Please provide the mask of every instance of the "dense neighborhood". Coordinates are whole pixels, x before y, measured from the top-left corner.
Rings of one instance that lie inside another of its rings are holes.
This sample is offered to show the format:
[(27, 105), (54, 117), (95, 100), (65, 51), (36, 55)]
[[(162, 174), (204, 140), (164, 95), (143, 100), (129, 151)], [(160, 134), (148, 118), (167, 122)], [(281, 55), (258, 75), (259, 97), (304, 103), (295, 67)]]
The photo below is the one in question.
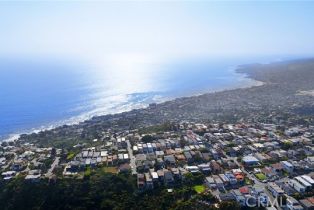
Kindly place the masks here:
[(203, 181), (193, 188), (199, 193), (211, 193), (215, 198), (217, 203), (224, 201), (236, 201), (240, 206), (254, 207), (258, 205), (271, 208), (297, 210), (314, 208), (314, 147), (313, 143), (314, 127), (297, 126), (285, 127), (280, 125), (259, 123), (253, 124), (244, 123), (232, 124), (209, 124), (195, 123), (186, 121), (173, 125), (171, 130), (145, 133), (140, 134), (138, 130), (128, 130), (117, 133), (110, 130), (104, 131), (102, 138), (93, 140), (85, 144), (74, 145), (72, 152), (61, 148), (42, 148), (26, 142), (19, 141), (2, 143), (1, 150), (1, 175), (3, 180), (8, 182), (18, 176), (24, 176), (26, 181), (36, 182), (40, 179), (52, 179), (63, 178), (67, 179), (82, 178), (95, 169), (100, 168), (109, 173), (129, 173), (136, 177), (137, 193), (153, 190), (162, 187), (166, 187), (170, 193), (189, 176), (198, 175)]

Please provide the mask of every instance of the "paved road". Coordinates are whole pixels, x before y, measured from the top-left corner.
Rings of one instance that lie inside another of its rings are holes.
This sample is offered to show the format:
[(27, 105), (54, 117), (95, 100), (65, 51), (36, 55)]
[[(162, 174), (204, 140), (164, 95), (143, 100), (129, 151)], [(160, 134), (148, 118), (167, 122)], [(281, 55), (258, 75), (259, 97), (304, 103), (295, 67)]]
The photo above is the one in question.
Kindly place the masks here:
[(136, 160), (133, 154), (133, 151), (129, 140), (126, 140), (127, 144), (127, 147), (130, 159), (130, 164), (133, 176), (135, 174), (137, 174), (135, 160)]
[(51, 178), (52, 177), (54, 168), (59, 164), (60, 158), (61, 157), (56, 157), (54, 161), (51, 165), (50, 169), (48, 171), (45, 176), (49, 178)]

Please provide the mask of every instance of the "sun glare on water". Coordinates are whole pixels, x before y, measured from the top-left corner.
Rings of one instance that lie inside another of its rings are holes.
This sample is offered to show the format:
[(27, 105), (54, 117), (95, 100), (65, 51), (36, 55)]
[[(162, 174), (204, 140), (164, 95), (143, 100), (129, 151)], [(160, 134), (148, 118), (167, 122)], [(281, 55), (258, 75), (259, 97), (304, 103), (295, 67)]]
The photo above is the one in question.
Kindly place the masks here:
[(103, 59), (95, 74), (97, 78), (104, 81), (105, 85), (109, 89), (114, 91), (114, 94), (125, 94), (138, 93), (152, 91), (157, 90), (159, 83), (155, 81), (158, 77), (158, 70), (159, 64), (157, 59), (153, 59), (152, 57), (141, 54), (115, 54)]

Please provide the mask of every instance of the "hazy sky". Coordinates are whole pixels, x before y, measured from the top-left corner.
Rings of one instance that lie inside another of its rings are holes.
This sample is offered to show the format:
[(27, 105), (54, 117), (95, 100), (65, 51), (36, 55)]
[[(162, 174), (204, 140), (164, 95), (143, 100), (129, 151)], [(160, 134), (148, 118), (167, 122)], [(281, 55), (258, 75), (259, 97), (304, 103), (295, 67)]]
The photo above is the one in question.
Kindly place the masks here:
[(44, 54), (61, 56), (65, 55), (74, 57), (99, 58), (114, 54), (133, 54), (160, 56), (172, 56), (208, 54), (222, 55), (229, 54), (314, 54), (314, 2), (191, 2), (170, 2), (166, 1), (154, 2), (56, 2), (19, 2), (0, 2), (0, 53), (4, 55), (18, 54), (23, 55), (33, 55)]

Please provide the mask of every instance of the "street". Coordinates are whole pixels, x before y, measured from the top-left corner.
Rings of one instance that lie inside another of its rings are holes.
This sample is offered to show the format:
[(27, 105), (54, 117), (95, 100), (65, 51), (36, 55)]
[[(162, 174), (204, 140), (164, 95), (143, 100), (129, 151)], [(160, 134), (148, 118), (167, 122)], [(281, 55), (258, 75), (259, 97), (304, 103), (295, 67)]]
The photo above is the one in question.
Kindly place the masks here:
[(54, 168), (59, 164), (60, 157), (56, 157), (54, 161), (51, 165), (50, 169), (48, 171), (45, 175), (46, 177), (51, 178), (52, 177)]
[(133, 176), (135, 174), (137, 174), (135, 160), (136, 160), (133, 154), (132, 146), (131, 145), (129, 140), (126, 140), (127, 144), (127, 147), (130, 159), (130, 164)]

